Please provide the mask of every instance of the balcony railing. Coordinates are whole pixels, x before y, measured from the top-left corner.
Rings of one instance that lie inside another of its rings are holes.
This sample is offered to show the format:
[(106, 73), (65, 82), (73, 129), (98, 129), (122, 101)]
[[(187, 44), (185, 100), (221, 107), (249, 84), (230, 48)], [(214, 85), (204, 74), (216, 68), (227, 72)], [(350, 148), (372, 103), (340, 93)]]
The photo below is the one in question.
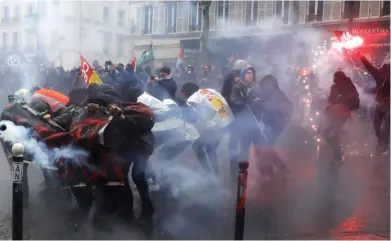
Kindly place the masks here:
[(143, 35), (148, 35), (152, 34), (152, 29), (143, 29), (142, 32)]
[(314, 22), (321, 22), (322, 20), (322, 14), (308, 14), (306, 17), (306, 21), (307, 23)]
[(201, 25), (190, 25), (189, 28), (189, 30), (193, 32), (196, 31), (201, 31)]

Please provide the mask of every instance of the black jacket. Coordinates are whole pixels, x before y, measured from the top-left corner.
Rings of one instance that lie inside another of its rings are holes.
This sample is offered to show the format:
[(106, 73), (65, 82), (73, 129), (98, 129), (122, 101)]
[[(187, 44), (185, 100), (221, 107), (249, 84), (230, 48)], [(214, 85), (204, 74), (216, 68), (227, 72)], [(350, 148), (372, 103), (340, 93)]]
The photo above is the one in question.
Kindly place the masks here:
[(78, 107), (74, 105), (70, 105), (65, 108), (61, 109), (52, 119), (52, 121), (53, 121), (59, 125), (67, 131), (69, 131), (69, 130), (71, 126), (73, 117), (83, 108), (79, 107)]
[(364, 56), (361, 56), (360, 60), (361, 60), (364, 66), (376, 81), (376, 88), (375, 99), (378, 103), (383, 104), (388, 104), (389, 106), (390, 100), (390, 69), (389, 65), (385, 64), (381, 69), (378, 69), (371, 64)]
[(165, 78), (158, 81), (153, 81), (152, 83), (148, 84), (147, 92), (153, 96), (161, 101), (165, 99), (173, 99), (175, 98), (175, 94), (177, 90), (177, 85), (174, 79), (170, 76), (167, 78)]

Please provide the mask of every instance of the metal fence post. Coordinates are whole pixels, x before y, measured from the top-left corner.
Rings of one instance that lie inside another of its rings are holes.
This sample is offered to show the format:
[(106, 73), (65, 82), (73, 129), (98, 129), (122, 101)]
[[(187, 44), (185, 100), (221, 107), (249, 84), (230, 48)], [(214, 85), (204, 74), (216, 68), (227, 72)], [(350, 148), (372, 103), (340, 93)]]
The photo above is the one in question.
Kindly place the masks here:
[(23, 240), (23, 165), (24, 151), (24, 147), (21, 143), (17, 143), (12, 146), (13, 161), (12, 164), (12, 170), (11, 168), (12, 174), (13, 188), (12, 203), (12, 240)]
[(240, 161), (239, 164), (238, 186), (237, 193), (237, 201), (236, 210), (235, 227), (234, 240), (243, 240), (244, 236), (245, 211), (246, 197), (246, 193), (247, 181), (249, 162), (247, 161)]

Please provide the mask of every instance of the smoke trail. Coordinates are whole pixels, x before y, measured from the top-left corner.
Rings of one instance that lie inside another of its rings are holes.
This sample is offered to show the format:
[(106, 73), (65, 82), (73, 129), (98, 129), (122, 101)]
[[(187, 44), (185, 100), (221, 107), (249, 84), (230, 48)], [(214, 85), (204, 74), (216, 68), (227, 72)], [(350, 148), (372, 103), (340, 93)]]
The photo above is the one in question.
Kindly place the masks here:
[(61, 157), (74, 160), (78, 160), (82, 158), (85, 158), (89, 155), (86, 151), (69, 146), (58, 148), (48, 148), (46, 144), (37, 140), (34, 136), (33, 132), (29, 129), (22, 126), (15, 125), (12, 121), (0, 121), (0, 125), (3, 124), (7, 126), (7, 130), (0, 132), (0, 137), (3, 141), (13, 143), (20, 143), (24, 145), (26, 153), (32, 156), (32, 161), (40, 166), (50, 166), (51, 160), (55, 160)]

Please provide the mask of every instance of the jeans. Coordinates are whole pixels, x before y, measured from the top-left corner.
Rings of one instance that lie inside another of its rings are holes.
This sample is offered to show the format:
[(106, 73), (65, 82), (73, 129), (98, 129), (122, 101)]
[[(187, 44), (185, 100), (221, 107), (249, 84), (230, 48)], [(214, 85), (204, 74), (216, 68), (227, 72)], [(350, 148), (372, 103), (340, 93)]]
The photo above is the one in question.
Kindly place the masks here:
[[(201, 164), (205, 171), (209, 172), (213, 172), (218, 175), (219, 171), (219, 167), (218, 156), (216, 150), (226, 129), (224, 128), (220, 128), (222, 129), (204, 131), (197, 140), (193, 143), (192, 147), (195, 154), (200, 164)], [(207, 159), (209, 159), (209, 165)]]

